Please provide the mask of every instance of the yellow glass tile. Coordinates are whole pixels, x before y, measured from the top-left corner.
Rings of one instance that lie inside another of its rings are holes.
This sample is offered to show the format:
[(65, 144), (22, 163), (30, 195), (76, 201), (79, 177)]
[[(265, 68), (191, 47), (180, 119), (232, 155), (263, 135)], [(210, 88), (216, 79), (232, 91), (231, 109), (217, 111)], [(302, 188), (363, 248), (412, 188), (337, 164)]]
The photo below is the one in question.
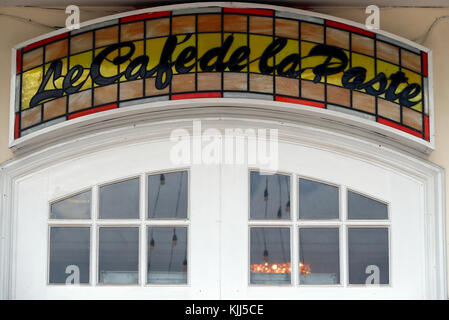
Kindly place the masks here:
[[(422, 79), (420, 75), (414, 72), (404, 69), (401, 70), (405, 75), (408, 79), (408, 84), (411, 84), (415, 83), (419, 85), (421, 88), (421, 92), (415, 97), (411, 99), (408, 100), (414, 102), (421, 101), (415, 105), (410, 108), (417, 111), (422, 111), (422, 83)], [(403, 83), (398, 87), (398, 88), (397, 92), (401, 92), (407, 85), (407, 84)]]
[[(299, 54), (299, 42), (298, 40), (294, 40), (288, 39), (286, 45), (279, 53), (275, 55), (275, 59), (276, 65), (278, 65), (288, 56), (292, 54)], [(282, 71), (286, 72), (286, 71), (291, 69), (292, 68), (294, 63), (292, 62), (287, 65)], [(300, 62), (298, 61), (297, 65), (294, 70), (295, 71), (299, 71), (299, 66)], [(278, 70), (276, 70), (276, 74), (278, 75), (279, 74)]]
[[(335, 85), (342, 86), (342, 79), (344, 72), (348, 70), (350, 68), (349, 57), (349, 51), (344, 50), (344, 52), (346, 55), (348, 59), (348, 63), (344, 71), (336, 74), (328, 75), (327, 78), (327, 83)], [(340, 64), (340, 60), (335, 58), (331, 58), (330, 63), (335, 63)]]
[[(377, 60), (377, 72), (378, 74), (382, 72), (385, 74), (387, 79), (391, 76), (391, 74), (395, 73), (399, 71), (399, 66), (386, 62), (379, 60)], [(379, 95), (379, 97), (383, 98), (385, 97), (385, 93)], [(373, 88), (378, 89), (380, 85), (376, 84)], [(388, 80), (388, 83), (387, 88), (390, 83), (390, 80)], [(398, 102), (398, 98), (397, 100), (394, 102)]]
[[(186, 42), (185, 39), (189, 36), (187, 35), (179, 35), (177, 36), (178, 44), (175, 49), (172, 56), (173, 62), (177, 59), (179, 55), (185, 48), (190, 47), (196, 47), (196, 35), (192, 35)], [(195, 72), (195, 59), (194, 59), (184, 65), (188, 67), (189, 67), (193, 65), (194, 67), (189, 71), (191, 72)], [(173, 74), (177, 74), (177, 72), (175, 68), (175, 66), (173, 66), (172, 71), (173, 69)], [(204, 42), (203, 44), (201, 46), (204, 46)], [(200, 46), (201, 45), (199, 43), (198, 46)]]
[[(215, 47), (220, 47), (221, 45), (221, 33), (206, 33), (204, 34), (198, 34), (198, 58), (201, 58), (206, 52)], [(214, 64), (215, 63), (217, 59), (213, 58), (208, 64), (209, 66)], [(200, 59), (198, 62), (198, 70), (201, 71), (205, 71), (200, 68)]]
[[(236, 33), (230, 34), (232, 33), (224, 33), (224, 40), (225, 42), (227, 38), (232, 35), (234, 39), (231, 46), (226, 55), (224, 61), (228, 61), (235, 50), (242, 46), (247, 46), (248, 37), (247, 34)], [(239, 64), (241, 65), (247, 65), (248, 59), (245, 59), (244, 61)], [(247, 71), (247, 67), (246, 67), (241, 70), (241, 72), (245, 72)], [(225, 70), (229, 71), (229, 67)]]
[[(316, 44), (302, 41), (301, 44), (301, 69), (304, 70), (301, 75), (302, 80), (303, 79), (310, 80), (314, 80), (315, 76), (312, 69), (318, 65), (325, 63), (326, 57), (322, 56), (314, 56), (305, 58), (309, 53), (312, 48), (316, 46)], [(322, 76), (321, 82), (325, 82), (325, 78), (323, 77)]]
[(22, 100), (21, 109), (23, 110), (29, 108), (30, 101), (37, 91), (38, 90), (43, 78), (43, 67), (41, 66), (28, 71), (23, 73), (22, 78)]
[(160, 57), (162, 53), (163, 48), (166, 41), (166, 38), (154, 38), (156, 39), (151, 39), (147, 40), (146, 45), (146, 54), (149, 58), (148, 70), (152, 70), (153, 69), (158, 65), (160, 61)]
[[(112, 77), (118, 74), (118, 66), (112, 63), (113, 59), (117, 57), (118, 52), (117, 50), (113, 52), (112, 52), (108, 55), (106, 57), (103, 61), (100, 66), (100, 74), (104, 77)], [(96, 56), (97, 55), (104, 49), (98, 49), (94, 51)], [(95, 84), (95, 87), (100, 86), (97, 84)]]
[[(250, 55), (250, 62), (254, 60), (256, 60), (254, 62), (250, 63), (250, 72), (258, 73), (262, 73), (261, 72), (259, 68), (259, 59), (260, 57), (263, 53), (265, 49), (273, 40), (272, 36), (250, 35), (250, 46), (251, 50)], [(271, 59), (268, 59), (268, 66), (273, 66), (273, 58), (269, 58)]]
[[(144, 41), (134, 41), (133, 43), (135, 46), (135, 50), (132, 56), (125, 62), (121, 64), (120, 65), (120, 72), (124, 72), (128, 66), (131, 62), (133, 60), (138, 57), (143, 55), (144, 53)], [(129, 51), (130, 50), (125, 49), (121, 49), (120, 55), (122, 56), (126, 55)], [(120, 78), (120, 81), (128, 81), (124, 75)], [(138, 66), (135, 71), (133, 69), (133, 73), (137, 72), (137, 70), (140, 66)]]
[(91, 51), (88, 51), (83, 53), (71, 56), (70, 57), (70, 68), (71, 68), (76, 65), (80, 65), (85, 68), (83, 72), (83, 74), (79, 79), (79, 80), (73, 83), (72, 86), (75, 86), (85, 81), (84, 85), (80, 88), (80, 92), (81, 91), (92, 87), (92, 81), (90, 77), (90, 71), (89, 69), (92, 63), (92, 55), (93, 55)]
[[(62, 61), (61, 77), (54, 79), (54, 74), (52, 75), (45, 88), (45, 90), (60, 89), (63, 87), (63, 83), (64, 77), (67, 73), (67, 58), (65, 58), (61, 59), (61, 63)], [(45, 73), (47, 73), (51, 63), (47, 63), (45, 66)]]
[[(375, 62), (374, 58), (373, 58), (363, 55), (355, 53), (352, 53), (352, 67), (361, 67), (365, 69), (366, 71), (366, 77), (364, 82), (365, 82), (369, 81), (375, 77)], [(365, 92), (365, 89), (361, 90), (359, 90)]]

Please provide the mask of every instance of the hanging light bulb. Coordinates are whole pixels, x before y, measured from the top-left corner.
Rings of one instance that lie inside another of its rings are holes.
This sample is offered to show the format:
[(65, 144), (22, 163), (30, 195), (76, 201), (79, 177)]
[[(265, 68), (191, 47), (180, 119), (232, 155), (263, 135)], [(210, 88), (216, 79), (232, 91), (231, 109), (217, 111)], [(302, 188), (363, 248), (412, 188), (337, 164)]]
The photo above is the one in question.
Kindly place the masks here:
[(267, 201), (268, 199), (268, 191), (266, 188), (264, 191), (264, 201)]
[(290, 200), (288, 200), (286, 204), (285, 209), (286, 212), (290, 212)]
[(277, 217), (280, 219), (282, 216), (282, 210), (280, 205), (277, 213)]
[(172, 242), (173, 246), (176, 246), (177, 244), (177, 237), (175, 232), (173, 235)]
[(152, 251), (153, 250), (155, 246), (155, 242), (153, 238), (151, 238), (150, 243), (150, 251)]
[(187, 258), (185, 258), (182, 265), (183, 267), (184, 272), (186, 269), (187, 271)]
[(160, 183), (161, 185), (165, 185), (165, 178), (164, 174), (161, 174), (160, 179)]
[(263, 253), (264, 261), (267, 262), (268, 262), (268, 258), (269, 254), (268, 256), (268, 251), (266, 248)]

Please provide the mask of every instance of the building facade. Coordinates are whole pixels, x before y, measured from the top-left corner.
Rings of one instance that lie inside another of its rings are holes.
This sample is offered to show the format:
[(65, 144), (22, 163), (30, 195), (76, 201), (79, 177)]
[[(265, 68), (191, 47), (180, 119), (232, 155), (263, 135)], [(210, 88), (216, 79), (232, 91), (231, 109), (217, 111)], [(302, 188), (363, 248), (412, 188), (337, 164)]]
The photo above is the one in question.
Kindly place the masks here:
[[(3, 77), (2, 118), (1, 225), (2, 229), (0, 294), (3, 299), (133, 298), (138, 299), (447, 299), (446, 185), (444, 172), (449, 160), (445, 137), (447, 81), (445, 56), (448, 51), (441, 12), (448, 9), (401, 8), (382, 11), (381, 30), (372, 30), (352, 20), (364, 21), (364, 11), (358, 8), (305, 10), (260, 4), (215, 2), (155, 7), (106, 15), (100, 11), (89, 11), (93, 18), (74, 30), (63, 28), (50, 33), (20, 28), (12, 29), (1, 54), (8, 71)], [(36, 9), (26, 9), (38, 18), (48, 14)], [(416, 24), (410, 27), (409, 17), (416, 17)], [(14, 9), (4, 9), (10, 19)]]

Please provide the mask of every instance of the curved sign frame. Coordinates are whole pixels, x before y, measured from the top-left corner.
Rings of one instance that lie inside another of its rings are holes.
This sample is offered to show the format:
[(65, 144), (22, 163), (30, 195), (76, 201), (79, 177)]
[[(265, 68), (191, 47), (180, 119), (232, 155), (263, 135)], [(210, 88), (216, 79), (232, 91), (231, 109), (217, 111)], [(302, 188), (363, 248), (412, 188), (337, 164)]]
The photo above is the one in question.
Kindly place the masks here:
[(237, 103), (272, 104), (272, 108), (295, 108), (340, 121), (358, 123), (360, 128), (376, 133), (394, 141), (404, 142), (413, 149), (428, 152), (434, 149), (431, 56), (430, 50), (412, 42), (381, 31), (372, 31), (357, 23), (301, 10), (266, 5), (233, 3), (203, 3), (160, 7), (129, 12), (86, 22), (77, 30), (59, 30), (23, 43), (13, 48), (11, 97), (10, 147), (15, 148), (27, 144), (49, 132), (62, 132), (67, 126), (81, 126), (85, 119), (102, 119), (101, 115), (122, 114), (121, 109), (138, 106), (157, 106), (173, 104), (175, 100), (203, 101), (205, 97), (210, 104)]

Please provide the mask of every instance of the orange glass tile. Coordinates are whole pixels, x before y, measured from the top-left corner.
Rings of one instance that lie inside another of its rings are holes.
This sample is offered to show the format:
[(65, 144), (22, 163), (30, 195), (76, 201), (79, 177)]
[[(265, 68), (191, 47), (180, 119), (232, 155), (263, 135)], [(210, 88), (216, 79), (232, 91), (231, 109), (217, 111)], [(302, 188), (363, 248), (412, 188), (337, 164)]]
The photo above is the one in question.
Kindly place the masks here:
[(318, 25), (304, 22), (301, 22), (301, 40), (312, 41), (312, 42), (323, 43), (324, 39), (324, 29), (322, 25)]
[(98, 30), (95, 31), (95, 46), (96, 48), (106, 46), (118, 42), (118, 26), (113, 26), (111, 27), (110, 27)]
[(296, 97), (300, 96), (299, 95), (299, 79), (288, 78), (284, 77), (276, 77), (275, 82), (276, 90), (276, 94), (285, 95)]
[(198, 15), (198, 32), (216, 32), (221, 31), (221, 15), (219, 14), (205, 14), (203, 15)]
[(326, 44), (335, 46), (346, 49), (349, 49), (349, 32), (338, 29), (328, 27), (326, 30)]
[(195, 91), (195, 74), (180, 74), (178, 75), (174, 75), (172, 79), (172, 91), (173, 93), (184, 92), (191, 92)]
[(261, 34), (272, 35), (273, 33), (273, 19), (269, 17), (250, 16), (249, 19), (250, 19), (249, 24), (249, 31), (250, 33)]
[(273, 93), (273, 77), (268, 75), (254, 74), (250, 74), (250, 83), (249, 85), (250, 91), (268, 93)]
[(156, 37), (165, 36), (169, 35), (170, 27), (170, 22), (168, 18), (164, 18), (160, 19), (156, 19), (148, 20), (146, 23), (146, 37), (149, 38)]
[(374, 39), (360, 35), (353, 33), (352, 34), (352, 39), (351, 41), (352, 51), (365, 54), (367, 55), (374, 56)]
[(194, 33), (195, 31), (195, 16), (178, 16), (172, 18), (172, 33), (175, 34), (190, 33)]
[(145, 79), (145, 96), (151, 96), (160, 95), (169, 94), (169, 92), (170, 86), (165, 87), (164, 89), (160, 90), (156, 88), (156, 82), (155, 78), (149, 78)]
[(67, 97), (65, 95), (64, 97), (58, 98), (44, 104), (44, 110), (43, 119), (44, 121), (48, 120), (64, 115), (66, 112), (66, 102)]
[(138, 21), (140, 22), (136, 22), (124, 24), (121, 25), (120, 34), (120, 38), (121, 42), (128, 41), (143, 39), (144, 35), (144, 22), (142, 21)]
[(112, 84), (106, 86), (96, 87), (94, 90), (94, 105), (101, 105), (117, 101), (117, 89), (118, 85), (116, 84)]
[(353, 108), (374, 114), (376, 109), (375, 104), (375, 97), (371, 95), (356, 91), (353, 91), (352, 94), (353, 104)]
[(143, 80), (139, 79), (140, 80), (129, 81), (120, 83), (120, 101), (125, 100), (138, 98), (143, 96)]
[(76, 111), (83, 109), (89, 108), (93, 105), (90, 104), (92, 103), (91, 98), (91, 89), (83, 91), (73, 94), (69, 95), (69, 112), (73, 112)]
[(43, 65), (43, 47), (41, 47), (30, 51), (23, 54), (23, 62), (22, 66), (24, 71), (28, 70), (39, 65)]
[(244, 73), (225, 72), (224, 75), (223, 82), (224, 80), (224, 90), (235, 91), (247, 91), (247, 75), (248, 74)]
[(246, 33), (247, 31), (247, 16), (239, 15), (225, 14), (224, 16), (223, 23), (223, 27), (224, 31), (231, 32), (239, 32)]
[(41, 121), (41, 110), (42, 108), (40, 104), (39, 106), (31, 108), (22, 112), (21, 115), (21, 128), (23, 129), (29, 127), (38, 123)]
[(409, 108), (403, 106), (402, 109), (402, 115), (403, 123), (408, 126), (416, 129), (420, 131), (422, 131), (422, 115), (421, 113)]
[(275, 21), (275, 35), (281, 37), (289, 38), (294, 39), (298, 39), (299, 35), (299, 22), (297, 21), (277, 18)]
[(378, 114), (383, 117), (392, 120), (399, 122), (400, 120), (400, 107), (399, 105), (389, 101), (379, 98), (378, 99)]
[(406, 68), (410, 69), (419, 73), (421, 73), (421, 56), (419, 55), (403, 49), (401, 51), (401, 65)]
[(70, 40), (70, 54), (73, 54), (85, 51), (92, 49), (93, 43), (93, 32), (87, 32), (71, 37)]
[(66, 38), (65, 40), (61, 40), (50, 44), (45, 47), (45, 62), (46, 62), (54, 60), (64, 57), (68, 56), (68, 41)]
[(345, 88), (329, 85), (327, 87), (327, 102), (334, 104), (342, 105), (343, 106), (350, 107), (351, 98), (350, 94), (350, 90)]
[(308, 99), (318, 100), (320, 101), (324, 101), (324, 93), (325, 95), (324, 85), (321, 83), (314, 83), (311, 81), (302, 80), (301, 83), (301, 97)]
[(377, 57), (378, 58), (391, 62), (395, 64), (399, 64), (399, 48), (397, 47), (381, 41), (377, 41), (376, 45)]
[(197, 83), (198, 85), (198, 91), (215, 90), (213, 91), (221, 90), (221, 73), (215, 72), (207, 72), (205, 73), (198, 73)]

